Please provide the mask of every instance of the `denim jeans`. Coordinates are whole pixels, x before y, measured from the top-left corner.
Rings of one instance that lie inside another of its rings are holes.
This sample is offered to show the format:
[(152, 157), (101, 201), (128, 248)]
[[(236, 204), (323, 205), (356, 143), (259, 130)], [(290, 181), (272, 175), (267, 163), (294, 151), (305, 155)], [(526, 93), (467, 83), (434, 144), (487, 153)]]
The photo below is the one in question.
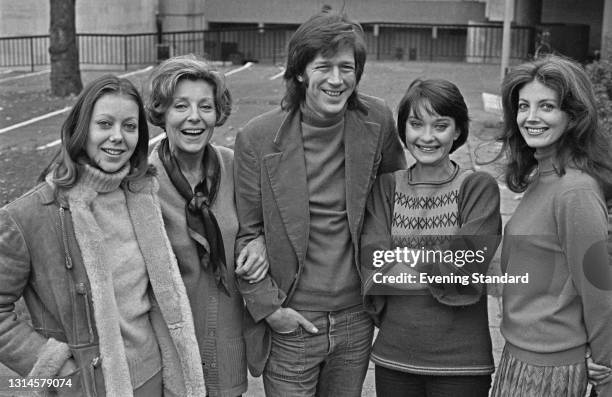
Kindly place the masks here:
[(488, 397), (491, 384), (491, 375), (438, 376), (419, 375), (398, 371), (375, 365), (375, 375), (376, 393), (378, 396), (391, 397), (454, 397), (458, 396), (465, 397)]
[(298, 397), (302, 396), (359, 397), (367, 370), (373, 335), (373, 323), (361, 305), (335, 312), (322, 312), (300, 311), (302, 315), (316, 326), (319, 332), (311, 335), (300, 326), (294, 331), (283, 334), (272, 332), (272, 341), (271, 352), (263, 374), (265, 392), (267, 397)]

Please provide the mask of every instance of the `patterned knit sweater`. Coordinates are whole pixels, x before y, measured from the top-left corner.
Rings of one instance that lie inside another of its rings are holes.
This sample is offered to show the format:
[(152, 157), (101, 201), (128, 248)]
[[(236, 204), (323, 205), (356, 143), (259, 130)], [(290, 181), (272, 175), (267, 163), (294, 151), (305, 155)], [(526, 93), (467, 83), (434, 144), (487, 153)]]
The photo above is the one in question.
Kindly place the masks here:
[[(446, 181), (427, 183), (414, 183), (411, 178), (411, 169), (381, 176), (376, 184), (368, 202), (364, 227), (361, 256), (365, 283), (364, 287), (366, 306), (376, 317), (380, 330), (374, 345), (371, 359), (377, 364), (394, 370), (425, 375), (483, 375), (492, 373), (494, 369), (488, 325), (486, 289), (483, 284), (467, 283), (412, 282), (402, 285), (387, 285), (387, 290), (380, 290), (371, 282), (373, 274), (382, 269), (373, 266), (373, 255), (375, 250), (394, 250), (398, 248), (428, 249), (446, 252), (469, 248), (486, 252), (484, 262), (458, 266), (455, 262), (421, 261), (413, 268), (403, 265), (402, 270), (417, 276), (421, 273), (436, 276), (455, 274), (469, 276), (473, 273), (485, 273), (498, 244), (501, 231), (501, 218), (499, 210), (499, 190), (494, 179), (486, 173), (461, 171), (455, 163), (454, 173)], [(389, 266), (397, 269), (397, 262)]]

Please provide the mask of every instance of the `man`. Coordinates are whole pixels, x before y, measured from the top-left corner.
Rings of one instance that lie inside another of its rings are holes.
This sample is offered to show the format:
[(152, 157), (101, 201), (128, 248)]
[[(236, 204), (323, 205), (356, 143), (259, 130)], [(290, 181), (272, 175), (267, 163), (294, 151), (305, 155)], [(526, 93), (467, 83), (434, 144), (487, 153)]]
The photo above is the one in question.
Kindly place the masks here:
[[(280, 108), (253, 119), (237, 137), (235, 149), (235, 179), (236, 201), (240, 226), (236, 246), (237, 253), (251, 240), (264, 233), (270, 267), (266, 279), (253, 285), (237, 279), (249, 313), (245, 333), (249, 367), (254, 376), (263, 373), (266, 396), (359, 396), (367, 369), (373, 331), (372, 322), (363, 309), (357, 260), (359, 239), (367, 196), (377, 174), (405, 168), (405, 159), (390, 110), (380, 99), (357, 94), (357, 88), (364, 69), (366, 50), (361, 26), (341, 15), (323, 13), (313, 17), (299, 27), (290, 40), (285, 75), (286, 91)], [(239, 266), (244, 260), (240, 257), (236, 260)]]

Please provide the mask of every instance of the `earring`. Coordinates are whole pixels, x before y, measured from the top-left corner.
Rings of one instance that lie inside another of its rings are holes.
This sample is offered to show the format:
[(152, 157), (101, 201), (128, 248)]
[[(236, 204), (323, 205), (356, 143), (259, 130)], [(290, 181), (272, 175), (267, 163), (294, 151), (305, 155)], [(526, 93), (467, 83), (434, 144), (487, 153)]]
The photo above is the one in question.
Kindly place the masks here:
[(303, 77), (301, 76), (297, 76), (296, 78), (298, 82), (303, 82)]

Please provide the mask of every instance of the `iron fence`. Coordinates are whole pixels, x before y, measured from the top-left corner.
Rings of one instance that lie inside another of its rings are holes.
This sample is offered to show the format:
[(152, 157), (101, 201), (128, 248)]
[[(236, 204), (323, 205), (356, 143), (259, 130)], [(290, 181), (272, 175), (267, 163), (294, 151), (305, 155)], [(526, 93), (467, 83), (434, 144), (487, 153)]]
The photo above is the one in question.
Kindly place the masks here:
[[(296, 28), (279, 28), (267, 27), (259, 28), (165, 32), (161, 34), (162, 43), (158, 43), (158, 33), (122, 34), (76, 34), (81, 66), (102, 65), (127, 69), (131, 66), (155, 63), (160, 57), (192, 53), (203, 56), (210, 60), (229, 61), (240, 63), (248, 60), (271, 63), (284, 61), (286, 43)], [(460, 61), (478, 63), (499, 63), (501, 56), (502, 26), (498, 24), (443, 25), (394, 24), (364, 24), (369, 58), (381, 60), (390, 59), (422, 61)], [(45, 35), (0, 38), (0, 67), (29, 67), (33, 70), (37, 67), (49, 64), (49, 37)], [(535, 41), (534, 29), (529, 27), (512, 27), (511, 58), (521, 60), (528, 58)]]

